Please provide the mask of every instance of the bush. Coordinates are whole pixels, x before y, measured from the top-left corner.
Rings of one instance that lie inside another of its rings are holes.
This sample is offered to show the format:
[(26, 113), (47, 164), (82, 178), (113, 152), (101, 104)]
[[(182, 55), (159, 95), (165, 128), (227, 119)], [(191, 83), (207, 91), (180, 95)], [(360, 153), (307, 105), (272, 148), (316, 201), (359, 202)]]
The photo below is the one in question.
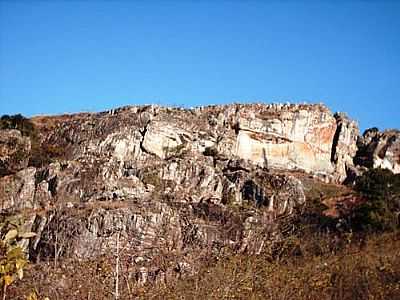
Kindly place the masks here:
[(353, 228), (357, 230), (367, 230), (378, 231), (391, 230), (398, 226), (398, 213), (400, 210), (400, 174), (395, 175), (390, 170), (382, 169), (371, 169), (358, 178), (356, 181), (355, 189), (365, 198), (365, 202), (354, 209), (351, 214), (350, 220)]
[(23, 136), (30, 136), (34, 135), (35, 129), (34, 125), (31, 121), (20, 114), (16, 115), (8, 116), (10, 115), (3, 115), (0, 119), (0, 129), (16, 129), (20, 131)]
[[(3, 115), (0, 119), (0, 129), (15, 129), (20, 131), (22, 135), (30, 138), (31, 144), (31, 150), (30, 152), (28, 166), (32, 166), (38, 168), (42, 167), (49, 164), (55, 159), (63, 159), (65, 156), (65, 148), (57, 145), (47, 144), (41, 142), (39, 137), (39, 133), (36, 127), (31, 121), (20, 114), (10, 116), (8, 115)], [(16, 159), (22, 160), (24, 158), (21, 153)]]
[(65, 159), (65, 149), (56, 145), (45, 144), (41, 144), (36, 140), (32, 140), (32, 146), (31, 153), (28, 165), (38, 168), (42, 167), (49, 164), (56, 159)]
[(3, 299), (6, 299), (7, 288), (18, 279), (22, 279), (26, 267), (28, 263), (28, 260), (19, 242), (24, 239), (28, 239), (34, 237), (36, 233), (30, 232), (25, 232), (21, 231), (21, 224), (23, 223), (21, 219), (15, 217), (11, 217), (0, 222), (0, 285), (3, 295)]

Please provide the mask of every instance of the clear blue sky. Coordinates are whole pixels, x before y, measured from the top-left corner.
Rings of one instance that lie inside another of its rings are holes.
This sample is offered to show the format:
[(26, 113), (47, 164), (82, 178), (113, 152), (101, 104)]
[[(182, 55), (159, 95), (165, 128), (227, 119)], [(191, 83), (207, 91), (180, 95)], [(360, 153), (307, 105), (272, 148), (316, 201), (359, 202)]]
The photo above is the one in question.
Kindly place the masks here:
[(260, 101), (269, 102), (324, 102), (334, 111), (344, 111), (359, 122), (361, 128), (376, 126), (380, 128), (400, 127), (400, 1), (387, 2), (311, 1), (282, 2), (252, 1), (94, 1), (0, 1), (0, 114), (22, 113), (28, 115), (86, 111), (97, 111), (129, 104), (151, 103), (192, 106), (226, 103), (237, 101), (246, 102)]

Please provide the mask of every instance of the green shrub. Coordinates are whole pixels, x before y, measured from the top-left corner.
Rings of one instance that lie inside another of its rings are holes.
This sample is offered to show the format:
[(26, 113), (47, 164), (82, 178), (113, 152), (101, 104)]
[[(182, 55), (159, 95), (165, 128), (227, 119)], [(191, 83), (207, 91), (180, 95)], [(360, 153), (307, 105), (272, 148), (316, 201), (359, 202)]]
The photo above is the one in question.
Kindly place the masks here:
[(353, 228), (357, 230), (367, 230), (378, 231), (391, 230), (398, 226), (398, 213), (400, 209), (400, 174), (395, 175), (390, 170), (382, 169), (371, 169), (358, 178), (356, 181), (355, 189), (365, 198), (365, 202), (358, 206), (352, 211), (350, 219)]
[(28, 263), (28, 260), (24, 252), (19, 243), (23, 239), (28, 239), (34, 237), (36, 233), (30, 232), (22, 232), (21, 229), (22, 220), (17, 217), (11, 217), (0, 223), (0, 285), (3, 295), (3, 299), (6, 299), (7, 289), (10, 285), (18, 279), (22, 279), (26, 267)]

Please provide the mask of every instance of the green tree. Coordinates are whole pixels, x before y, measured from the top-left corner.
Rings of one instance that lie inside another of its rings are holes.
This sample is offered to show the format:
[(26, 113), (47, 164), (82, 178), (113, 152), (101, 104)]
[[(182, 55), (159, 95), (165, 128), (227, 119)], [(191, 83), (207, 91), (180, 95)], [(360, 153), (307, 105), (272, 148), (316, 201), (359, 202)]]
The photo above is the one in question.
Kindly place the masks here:
[(354, 209), (351, 215), (351, 222), (353, 227), (357, 230), (364, 230), (381, 231), (394, 229), (398, 225), (398, 220), (400, 208), (400, 174), (393, 174), (390, 170), (378, 168), (380, 169), (371, 169), (358, 178), (356, 181), (355, 189), (363, 196), (366, 201)]

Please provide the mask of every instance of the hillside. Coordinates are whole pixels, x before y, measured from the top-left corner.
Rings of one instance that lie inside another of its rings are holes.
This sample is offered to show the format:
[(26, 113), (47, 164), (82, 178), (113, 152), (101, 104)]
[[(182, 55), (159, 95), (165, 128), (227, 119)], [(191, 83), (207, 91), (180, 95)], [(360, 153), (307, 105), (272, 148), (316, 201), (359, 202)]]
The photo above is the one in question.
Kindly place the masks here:
[[(331, 277), (335, 274), (332, 266), (340, 266), (336, 276), (345, 274), (343, 267), (355, 252), (357, 273), (365, 267), (372, 272), (386, 263), (394, 280), (373, 278), (375, 287), (360, 294), (359, 300), (370, 292), (380, 299), (400, 297), (398, 248), (399, 244), (397, 229), (378, 229), (387, 233), (381, 238), (374, 228), (369, 231), (362, 229), (364, 220), (353, 213), (357, 207), (369, 201), (375, 190), (367, 194), (362, 180), (389, 179), (388, 193), (383, 196), (385, 208), (394, 216), (399, 213), (398, 195), (400, 164), (400, 131), (394, 130), (380, 131), (374, 127), (360, 136), (356, 123), (342, 113), (333, 114), (325, 105), (275, 104), (232, 104), (186, 109), (155, 106), (130, 106), (104, 112), (25, 118), (21, 116), (3, 116), (1, 120), (0, 141), (0, 193), (3, 242), (12, 242), (25, 252), (30, 264), (22, 279), (9, 284), (8, 299), (23, 299), (34, 290), (40, 299), (47, 296), (51, 299), (128, 299), (137, 297), (198, 298), (204, 293), (209, 298), (229, 298), (314, 299), (318, 296), (335, 299), (356, 299), (355, 294), (346, 295), (351, 286), (339, 288), (330, 294), (329, 287), (344, 284)], [(322, 265), (329, 269), (329, 283), (316, 281), (316, 289), (304, 290), (305, 279), (322, 276), (310, 266)], [(292, 280), (288, 276), (297, 270), (295, 292), (279, 296), (270, 291), (276, 284)], [(374, 255), (378, 243), (384, 243), (385, 254)], [(29, 235), (17, 234), (11, 240), (9, 232), (16, 229)], [(275, 274), (275, 281), (262, 285), (259, 279), (266, 280)], [(372, 260), (365, 265), (361, 260), (364, 254)], [(309, 249), (310, 245), (322, 248), (318, 251)], [(388, 289), (379, 294), (375, 289)], [(231, 286), (221, 290), (228, 282)]]

